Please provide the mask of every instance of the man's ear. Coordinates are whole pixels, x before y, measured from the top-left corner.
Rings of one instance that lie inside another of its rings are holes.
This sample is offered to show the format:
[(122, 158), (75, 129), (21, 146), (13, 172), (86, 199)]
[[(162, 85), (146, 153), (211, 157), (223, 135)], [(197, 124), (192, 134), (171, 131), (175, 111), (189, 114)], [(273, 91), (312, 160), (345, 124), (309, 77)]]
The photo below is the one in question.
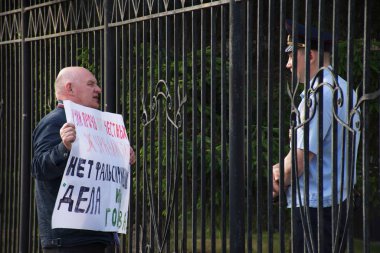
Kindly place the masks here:
[(66, 82), (64, 86), (65, 90), (67, 93), (71, 93), (72, 91), (72, 83), (70, 82)]

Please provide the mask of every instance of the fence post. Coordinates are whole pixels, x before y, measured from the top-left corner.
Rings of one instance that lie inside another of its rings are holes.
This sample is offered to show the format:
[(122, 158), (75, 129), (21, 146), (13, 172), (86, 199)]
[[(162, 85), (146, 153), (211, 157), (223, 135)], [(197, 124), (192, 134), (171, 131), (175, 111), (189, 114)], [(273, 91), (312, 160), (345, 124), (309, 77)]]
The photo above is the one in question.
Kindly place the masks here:
[(244, 91), (244, 73), (245, 69), (244, 62), (244, 50), (242, 50), (241, 42), (244, 41), (244, 25), (243, 21), (244, 13), (244, 4), (238, 0), (230, 0), (230, 32), (229, 45), (230, 62), (229, 69), (230, 73), (229, 80), (229, 142), (230, 146), (229, 153), (230, 158), (229, 163), (229, 202), (230, 224), (230, 252), (235, 253), (245, 253), (245, 243), (244, 204), (244, 117)]
[(112, 20), (112, 11), (114, 0), (105, 0), (104, 3), (104, 49), (105, 50), (104, 55), (104, 99), (105, 97), (104, 103), (104, 107), (105, 111), (110, 112), (116, 112), (116, 84), (115, 71), (116, 67), (115, 50), (116, 47), (115, 42), (115, 35), (114, 28), (110, 28), (109, 24)]
[(25, 12), (25, 7), (30, 5), (30, 0), (22, 0), (22, 11), (21, 15), (22, 31), (21, 54), (22, 60), (21, 64), (22, 80), (22, 123), (21, 156), (21, 183), (20, 212), (19, 251), (20, 253), (29, 252), (29, 242), (30, 238), (29, 234), (30, 208), (30, 180), (31, 142), (31, 75), (30, 68), (31, 64), (30, 49), (30, 43), (25, 41), (25, 38), (27, 34), (28, 22)]

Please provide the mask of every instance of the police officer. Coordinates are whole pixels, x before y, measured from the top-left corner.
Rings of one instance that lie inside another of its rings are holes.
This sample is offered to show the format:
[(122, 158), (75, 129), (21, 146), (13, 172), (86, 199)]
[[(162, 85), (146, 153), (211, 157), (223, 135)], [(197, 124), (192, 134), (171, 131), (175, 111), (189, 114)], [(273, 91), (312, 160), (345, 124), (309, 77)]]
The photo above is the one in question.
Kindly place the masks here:
[[(323, 68), (319, 69), (318, 32), (316, 28), (311, 27), (310, 46), (310, 52), (306, 56), (305, 25), (295, 24), (298, 35), (296, 44), (292, 38), (292, 20), (285, 20), (286, 28), (288, 35), (287, 46), (285, 51), (288, 55), (288, 61), (286, 66), (291, 72), (295, 71), (299, 83), (305, 84), (306, 74), (306, 61), (310, 63), (309, 76), (311, 93), (303, 91), (300, 95), (302, 100), (298, 107), (298, 113), (296, 137), (296, 146), (290, 148), (295, 148), (297, 174), (298, 180), (291, 182), (292, 159), (292, 152), (288, 153), (284, 160), (284, 187), (287, 194), (288, 208), (292, 207), (292, 197), (296, 198), (295, 215), (293, 235), (293, 252), (304, 252), (304, 246), (307, 252), (318, 252), (318, 201), (322, 197), (323, 209), (323, 220), (324, 224), (322, 233), (323, 239), (323, 247), (319, 252), (328, 253), (335, 247), (335, 252), (344, 252), (345, 245), (344, 226), (346, 211), (346, 200), (353, 186), (348, 185), (349, 171), (347, 162), (349, 157), (345, 156), (348, 146), (347, 138), (343, 136), (348, 134), (347, 129), (341, 124), (337, 123), (337, 148), (334, 152), (332, 144), (333, 137), (332, 124), (335, 119), (333, 111), (337, 98), (342, 102), (336, 111), (336, 115), (345, 122), (349, 122), (347, 103), (348, 93), (347, 82), (339, 76), (334, 77), (333, 70), (330, 62), (332, 42), (330, 33), (322, 33), (320, 40), (324, 48), (323, 59)], [(341, 206), (338, 225), (338, 238), (332, 243), (332, 234), (337, 232), (332, 230), (332, 210), (333, 200), (332, 177), (333, 165), (332, 161), (333, 151), (336, 156), (337, 162), (337, 205)], [(277, 196), (280, 190), (279, 186), (280, 170), (279, 163), (273, 166), (273, 196)], [(308, 203), (305, 202), (304, 157), (309, 158), (309, 182)], [(323, 93), (323, 127), (319, 130), (318, 119), (318, 97), (319, 93)], [(355, 164), (360, 136), (359, 132), (355, 130), (354, 139), (354, 144), (353, 164)], [(307, 124), (309, 128), (308, 138), (309, 144), (307, 149), (304, 145), (305, 138), (304, 129), (300, 124)], [(321, 155), (323, 156), (322, 175), (318, 175), (318, 160)], [(318, 178), (323, 181), (323, 195), (318, 195)], [(323, 154), (319, 153), (318, 144), (320, 134), (323, 140)], [(340, 87), (341, 91), (335, 99), (331, 87)], [(296, 196), (292, 196), (290, 184), (296, 184)], [(352, 94), (353, 104), (356, 103), (357, 95), (353, 90)], [(323, 85), (319, 88), (317, 76), (321, 76)], [(293, 58), (297, 58), (297, 65), (294, 69)], [(305, 110), (309, 111), (308, 118), (305, 118)], [(359, 121), (358, 117), (354, 116), (353, 121)], [(292, 53), (297, 46), (297, 54)], [(305, 149), (309, 150), (305, 156)]]

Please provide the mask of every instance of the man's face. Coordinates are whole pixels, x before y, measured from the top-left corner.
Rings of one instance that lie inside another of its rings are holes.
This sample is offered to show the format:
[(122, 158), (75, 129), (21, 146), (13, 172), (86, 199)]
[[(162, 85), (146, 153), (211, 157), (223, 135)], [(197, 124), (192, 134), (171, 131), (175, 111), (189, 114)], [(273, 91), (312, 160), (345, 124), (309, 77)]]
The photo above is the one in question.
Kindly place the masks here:
[[(296, 74), (298, 79), (300, 83), (304, 83), (305, 79), (305, 53), (304, 49), (298, 49), (297, 52), (297, 70)], [(286, 68), (290, 70), (292, 73), (293, 69), (293, 52), (290, 52), (288, 55), (288, 61), (286, 65)]]
[(86, 70), (81, 70), (78, 74), (76, 82), (72, 83), (72, 92), (76, 99), (73, 101), (84, 106), (90, 107), (96, 109), (98, 109), (100, 105), (99, 100), (100, 98), (101, 88), (98, 86), (96, 78), (94, 77), (92, 73)]

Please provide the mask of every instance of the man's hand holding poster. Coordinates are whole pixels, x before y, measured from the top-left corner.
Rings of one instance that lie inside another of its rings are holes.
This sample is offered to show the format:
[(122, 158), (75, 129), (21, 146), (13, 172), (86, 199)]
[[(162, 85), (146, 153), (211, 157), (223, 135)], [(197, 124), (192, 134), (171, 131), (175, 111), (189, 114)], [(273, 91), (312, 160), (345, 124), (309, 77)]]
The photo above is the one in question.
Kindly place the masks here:
[(129, 157), (130, 146), (122, 116), (118, 114), (103, 112), (76, 104), (70, 101), (64, 101), (64, 105), (67, 121), (74, 124), (76, 128), (76, 139), (72, 146), (56, 201), (52, 218), (52, 228), (69, 228), (126, 233), (128, 212), (130, 184), (130, 172)]

